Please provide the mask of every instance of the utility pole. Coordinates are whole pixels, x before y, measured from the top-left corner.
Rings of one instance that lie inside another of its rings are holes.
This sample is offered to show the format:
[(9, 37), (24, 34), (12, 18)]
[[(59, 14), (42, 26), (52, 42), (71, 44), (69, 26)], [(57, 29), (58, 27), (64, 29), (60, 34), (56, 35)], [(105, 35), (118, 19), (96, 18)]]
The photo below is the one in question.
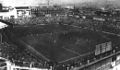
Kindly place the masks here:
[(47, 0), (47, 4), (49, 8), (50, 2), (50, 0)]
[(48, 8), (52, 3), (53, 5), (53, 0), (47, 0), (47, 4)]

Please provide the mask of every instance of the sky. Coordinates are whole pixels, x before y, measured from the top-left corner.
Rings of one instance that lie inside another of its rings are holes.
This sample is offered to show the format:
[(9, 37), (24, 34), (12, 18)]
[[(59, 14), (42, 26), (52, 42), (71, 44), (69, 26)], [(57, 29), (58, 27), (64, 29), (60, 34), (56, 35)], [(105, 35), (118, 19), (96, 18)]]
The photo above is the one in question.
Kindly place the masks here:
[[(30, 5), (34, 6), (40, 4), (46, 4), (47, 2), (47, 0), (0, 0), (1, 3), (5, 6), (26, 6)], [(68, 3), (78, 3), (91, 2), (98, 2), (96, 3), (101, 2), (105, 2), (106, 0), (50, 0), (51, 3), (63, 4)], [(120, 5), (120, 0), (107, 0), (109, 1), (114, 1), (115, 3), (119, 3)]]

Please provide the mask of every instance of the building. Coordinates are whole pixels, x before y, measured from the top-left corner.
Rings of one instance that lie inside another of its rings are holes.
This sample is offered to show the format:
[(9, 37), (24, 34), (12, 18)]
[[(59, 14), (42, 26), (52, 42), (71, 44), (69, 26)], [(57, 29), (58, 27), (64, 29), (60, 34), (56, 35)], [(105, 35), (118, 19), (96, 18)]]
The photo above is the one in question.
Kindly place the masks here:
[(11, 18), (17, 18), (17, 13), (15, 8), (4, 7), (2, 11), (0, 13), (0, 19), (7, 20)]
[(49, 15), (52, 16), (56, 16), (60, 15), (65, 14), (65, 9), (64, 8), (51, 6), (50, 7), (45, 6), (41, 7), (31, 8), (31, 13), (36, 16), (45, 16)]
[(15, 8), (17, 12), (17, 16), (18, 18), (27, 17), (31, 17), (31, 11), (29, 7), (28, 6), (26, 7), (15, 7)]
[(31, 11), (29, 7), (14, 7), (16, 8), (10, 7), (2, 7), (2, 11), (0, 11), (0, 19), (6, 20), (13, 19), (21, 18), (26, 17), (31, 17)]

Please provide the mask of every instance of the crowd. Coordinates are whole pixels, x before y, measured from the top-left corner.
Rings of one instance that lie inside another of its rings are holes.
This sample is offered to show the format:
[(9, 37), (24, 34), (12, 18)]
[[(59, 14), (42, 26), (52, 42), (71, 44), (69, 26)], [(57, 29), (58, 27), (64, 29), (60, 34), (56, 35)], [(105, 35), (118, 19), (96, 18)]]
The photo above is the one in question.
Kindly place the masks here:
[(38, 58), (34, 55), (28, 50), (24, 48), (20, 48), (12, 44), (9, 44), (5, 42), (5, 43), (0, 44), (0, 49), (1, 55), (0, 56), (5, 58), (9, 60), (16, 65), (20, 66), (24, 66), (28, 67), (32, 66), (30, 67), (44, 68), (49, 68), (49, 66), (48, 62), (44, 61), (46, 60), (40, 59)]
[[(15, 65), (30, 67), (30, 66), (40, 68), (49, 68), (50, 66), (49, 64), (51, 63), (46, 63), (48, 62), (41, 60), (43, 59), (38, 59), (37, 57), (33, 56), (34, 55), (27, 50), (28, 49), (23, 50), (23, 48), (18, 48), (17, 46), (6, 43), (2, 43), (1, 45), (0, 43), (0, 50), (1, 54), (0, 56), (8, 59), (13, 63), (17, 64)], [(106, 53), (105, 53), (101, 55), (95, 56), (93, 55), (95, 54), (90, 54), (89, 56), (81, 57), (83, 58), (78, 58), (70, 62), (66, 63), (57, 64), (57, 63), (53, 65), (54, 70), (62, 70), (60, 69), (65, 70), (71, 70), (76, 67), (83, 66), (95, 61), (96, 60), (98, 60), (102, 58), (111, 54), (112, 53), (114, 52), (111, 51)]]
[(83, 58), (78, 58), (70, 62), (61, 64), (55, 66), (56, 69), (54, 70), (72, 70), (77, 67), (84, 67), (90, 64), (91, 63), (93, 63), (105, 57), (110, 55), (110, 54), (114, 52), (110, 51), (109, 52), (99, 55), (95, 56), (94, 54), (90, 54), (89, 56), (81, 57)]

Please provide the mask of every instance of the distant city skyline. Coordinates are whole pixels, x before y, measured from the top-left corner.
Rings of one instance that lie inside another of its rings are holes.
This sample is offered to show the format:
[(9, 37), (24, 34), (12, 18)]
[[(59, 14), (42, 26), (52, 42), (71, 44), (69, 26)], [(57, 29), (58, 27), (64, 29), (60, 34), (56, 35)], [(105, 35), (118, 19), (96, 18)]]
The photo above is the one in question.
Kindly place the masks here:
[[(47, 4), (47, 0), (0, 0), (1, 3), (5, 6), (33, 6), (41, 4)], [(105, 2), (106, 1), (113, 1), (113, 3), (120, 4), (120, 0), (50, 0), (50, 3), (57, 4), (65, 4), (74, 3), (72, 4), (79, 3), (90, 2), (97, 3), (101, 3), (101, 4)]]

